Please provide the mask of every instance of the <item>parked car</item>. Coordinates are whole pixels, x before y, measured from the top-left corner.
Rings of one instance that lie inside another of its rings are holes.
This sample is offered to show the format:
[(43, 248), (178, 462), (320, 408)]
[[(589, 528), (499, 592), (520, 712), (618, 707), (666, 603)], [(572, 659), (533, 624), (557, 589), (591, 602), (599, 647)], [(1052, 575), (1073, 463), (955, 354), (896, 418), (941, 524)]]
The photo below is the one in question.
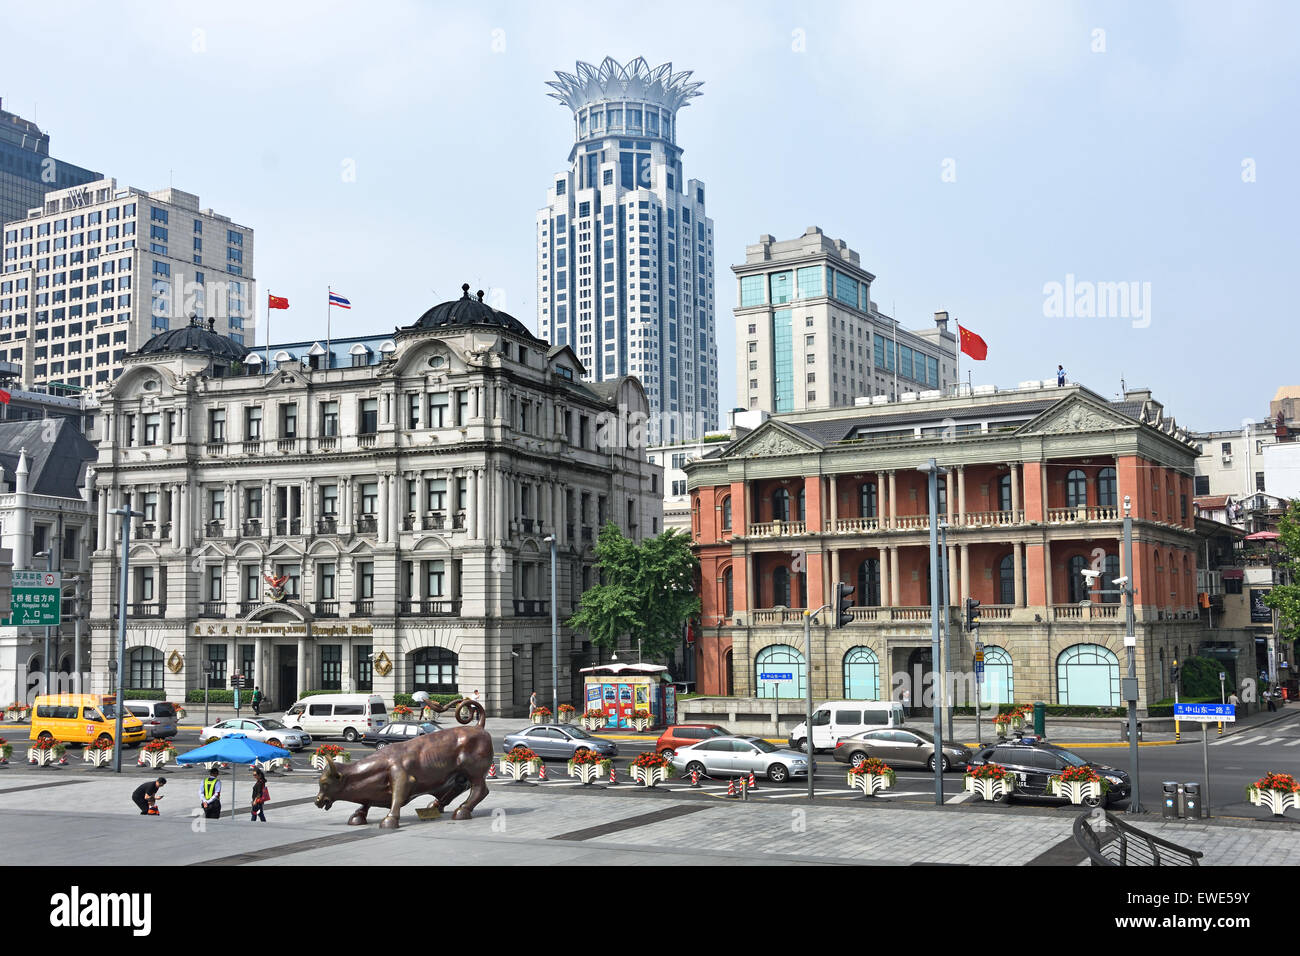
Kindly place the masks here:
[(297, 751), (311, 744), (312, 740), (310, 735), (302, 731), (291, 729), (275, 718), (232, 718), (209, 727), (204, 727), (200, 733), (200, 739), (204, 744), (233, 733), (242, 733), (249, 737), (271, 745)]
[[(892, 728), (867, 731), (839, 740), (834, 751), (834, 760), (852, 765), (864, 759), (875, 757), (881, 759), (891, 766), (918, 766), (934, 771), (935, 740), (932, 733), (920, 730)], [(965, 770), (972, 756), (971, 749), (959, 744), (944, 743), (942, 750), (942, 773), (954, 769)]]
[(167, 738), (174, 737), (179, 729), (176, 713), (172, 704), (165, 701), (131, 700), (125, 702), (126, 711), (139, 719), (145, 728), (148, 739)]
[(1048, 779), (1070, 766), (1092, 766), (1111, 786), (1094, 805), (1105, 806), (1109, 803), (1126, 801), (1130, 795), (1131, 785), (1129, 774), (1125, 771), (1092, 762), (1066, 749), (1035, 739), (1026, 738), (997, 744), (982, 750), (972, 758), (972, 765), (994, 763), (1013, 771), (1018, 779), (1014, 795), (1064, 800), (1064, 797), (1050, 797), (1047, 791)]
[(723, 726), (712, 724), (679, 724), (670, 726), (661, 734), (656, 743), (656, 748), (660, 753), (670, 757), (680, 747), (689, 746), (714, 737), (731, 736), (730, 732)]
[(568, 759), (580, 750), (594, 751), (602, 756), (612, 757), (617, 755), (618, 749), (615, 743), (594, 736), (575, 726), (550, 724), (531, 726), (520, 732), (507, 735), (504, 740), (506, 750), (521, 745), (529, 748), (540, 757)]
[[(45, 739), (63, 743), (86, 744), (99, 740), (112, 741), (116, 728), (116, 697), (90, 694), (63, 694), (36, 696), (31, 713), (30, 739), (34, 741)], [(139, 720), (127, 710), (123, 714), (122, 742), (126, 747), (142, 743), (147, 739), (147, 732)]]
[(394, 722), (376, 730), (368, 731), (363, 738), (363, 742), (374, 746), (376, 750), (381, 749), (389, 744), (401, 742), (425, 734), (436, 732), (440, 729), (435, 724), (428, 722)]
[(321, 694), (308, 697), (294, 703), (280, 719), (290, 728), (298, 729), (320, 738), (328, 736), (341, 736), (348, 742), (358, 741), (367, 731), (379, 729), (389, 721), (384, 699), (380, 695), (354, 694)]
[[(904, 715), (901, 703), (893, 701), (842, 700), (825, 702), (812, 713), (813, 743), (815, 750), (829, 750), (835, 747), (839, 740), (874, 727), (903, 727)], [(788, 742), (791, 749), (804, 751), (806, 743), (806, 722), (801, 722), (789, 733)]]
[(722, 777), (756, 774), (764, 775), (772, 782), (781, 783), (793, 776), (807, 777), (808, 764), (806, 755), (791, 750), (781, 749), (756, 736), (728, 736), (713, 738), (678, 749), (671, 759), (672, 766), (684, 777), (696, 769), (703, 775)]

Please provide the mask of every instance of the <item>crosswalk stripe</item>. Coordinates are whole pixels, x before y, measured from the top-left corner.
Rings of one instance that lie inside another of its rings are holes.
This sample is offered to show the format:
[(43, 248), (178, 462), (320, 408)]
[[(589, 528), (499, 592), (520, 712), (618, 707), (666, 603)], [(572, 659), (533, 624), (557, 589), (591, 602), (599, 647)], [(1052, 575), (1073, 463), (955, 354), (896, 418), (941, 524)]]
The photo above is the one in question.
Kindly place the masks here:
[(1258, 736), (1248, 737), (1244, 739), (1231, 741), (1232, 744), (1238, 746), (1251, 743), (1258, 743), (1266, 738), (1262, 735)]
[(1262, 746), (1267, 746), (1275, 744), (1280, 742), (1286, 738), (1281, 737), (1277, 737), (1265, 741)]
[(968, 792), (963, 792), (945, 800), (945, 804), (954, 804), (963, 803), (972, 798), (975, 794)]
[(1300, 745), (1300, 738), (1295, 739), (1283, 745), (1289, 747)]

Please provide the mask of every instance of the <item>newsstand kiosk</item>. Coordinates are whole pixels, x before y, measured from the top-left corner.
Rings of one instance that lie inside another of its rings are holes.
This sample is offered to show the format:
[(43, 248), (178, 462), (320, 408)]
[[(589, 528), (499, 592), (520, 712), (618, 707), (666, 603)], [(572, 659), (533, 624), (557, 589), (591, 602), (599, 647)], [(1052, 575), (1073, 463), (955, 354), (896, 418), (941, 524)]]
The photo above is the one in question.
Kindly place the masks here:
[(649, 714), (652, 720), (651, 727), (657, 729), (676, 723), (676, 688), (664, 665), (612, 663), (580, 670), (584, 686), (585, 711), (602, 710), (606, 716), (606, 728), (632, 728), (632, 718), (638, 714)]

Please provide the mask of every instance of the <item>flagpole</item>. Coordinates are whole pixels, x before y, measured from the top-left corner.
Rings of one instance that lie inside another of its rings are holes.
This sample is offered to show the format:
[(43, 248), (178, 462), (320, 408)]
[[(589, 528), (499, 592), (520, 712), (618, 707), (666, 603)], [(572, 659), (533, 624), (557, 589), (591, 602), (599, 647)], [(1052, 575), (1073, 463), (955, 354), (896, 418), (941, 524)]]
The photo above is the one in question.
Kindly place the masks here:
[(896, 299), (891, 304), (891, 310), (895, 314), (891, 316), (893, 324), (893, 371), (894, 393), (893, 400), (898, 401), (898, 376), (897, 371), (899, 362), (897, 351), (897, 329), (898, 321), (896, 311)]
[(961, 345), (960, 326), (958, 326), (956, 357), (956, 376), (954, 393), (955, 397), (960, 395), (960, 363)]
[(332, 287), (327, 284), (327, 341), (325, 361), (325, 368), (328, 370), (331, 364), (331, 330), (332, 308), (331, 295), (332, 297)]
[(267, 323), (266, 341), (264, 349), (264, 374), (269, 374), (270, 370), (269, 357), (269, 347), (271, 328), (271, 323), (270, 316), (271, 310), (269, 305), (271, 296), (268, 287), (266, 306), (266, 315)]

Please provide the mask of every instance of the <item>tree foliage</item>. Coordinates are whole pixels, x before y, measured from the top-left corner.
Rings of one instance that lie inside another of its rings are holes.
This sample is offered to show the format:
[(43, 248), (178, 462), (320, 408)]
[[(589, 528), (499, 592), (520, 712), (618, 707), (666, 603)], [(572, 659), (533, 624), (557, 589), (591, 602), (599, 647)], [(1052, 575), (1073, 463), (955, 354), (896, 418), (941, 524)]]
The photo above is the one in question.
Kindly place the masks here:
[(626, 537), (616, 525), (608, 522), (600, 531), (595, 548), (597, 566), (605, 582), (591, 587), (582, 596), (579, 609), (567, 623), (569, 627), (587, 634), (595, 645), (612, 649), (624, 633), (640, 639), (643, 657), (656, 658), (665, 656), (678, 645), (686, 621), (700, 612), (700, 600), (694, 589), (699, 561), (691, 551), (689, 535), (673, 528), (638, 545)]
[(1219, 662), (1205, 657), (1195, 656), (1180, 662), (1180, 681), (1181, 693), (1186, 697), (1217, 697), (1220, 691), (1218, 674), (1226, 668)]
[(1278, 638), (1287, 641), (1294, 641), (1300, 634), (1300, 584), (1294, 583), (1300, 580), (1300, 501), (1292, 500), (1279, 523), (1279, 543), (1284, 559), (1278, 567), (1286, 573), (1282, 576), (1290, 583), (1274, 584), (1264, 599), (1264, 604), (1278, 612)]

